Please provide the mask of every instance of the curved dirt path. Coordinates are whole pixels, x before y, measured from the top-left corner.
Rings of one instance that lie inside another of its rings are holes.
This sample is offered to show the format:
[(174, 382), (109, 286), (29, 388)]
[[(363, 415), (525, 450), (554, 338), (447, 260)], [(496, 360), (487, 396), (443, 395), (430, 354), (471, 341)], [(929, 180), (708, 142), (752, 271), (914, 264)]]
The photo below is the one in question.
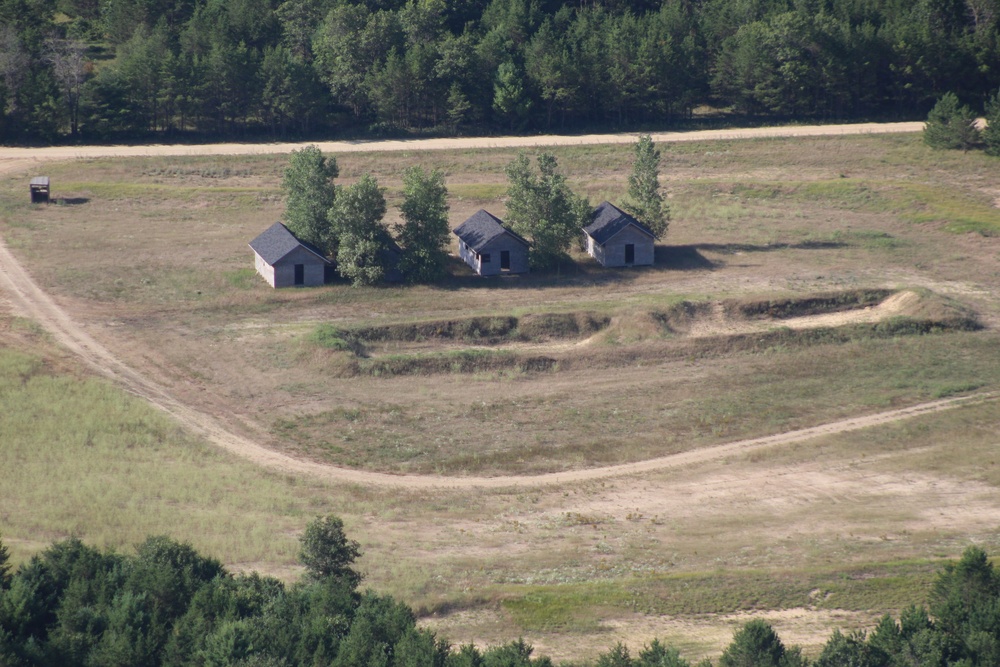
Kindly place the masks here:
[(1000, 393), (988, 393), (943, 399), (905, 408), (836, 421), (818, 426), (759, 438), (743, 440), (633, 463), (531, 476), (451, 477), (397, 475), (344, 468), (297, 459), (269, 449), (230, 431), (212, 417), (177, 401), (159, 384), (124, 364), (110, 351), (90, 336), (50, 297), (39, 287), (2, 241), (0, 241), (0, 286), (9, 296), (14, 311), (37, 322), (61, 344), (94, 369), (178, 420), (186, 428), (233, 454), (257, 464), (286, 473), (306, 474), (336, 482), (417, 489), (440, 488), (498, 488), (552, 486), (682, 467), (720, 459), (764, 448), (798, 442), (822, 436), (848, 432), (937, 412), (962, 405), (997, 399)]
[[(583, 135), (574, 136), (546, 135), (519, 137), (483, 137), (395, 140), (361, 140), (289, 143), (257, 143), (249, 144), (227, 143), (196, 145), (72, 146), (32, 148), (0, 147), (0, 173), (28, 168), (46, 161), (110, 157), (239, 155), (288, 153), (309, 144), (315, 145), (325, 152), (334, 153), (421, 150), (474, 149), (633, 143), (638, 133), (625, 134)], [(834, 125), (790, 126), (652, 133), (653, 141), (665, 143), (700, 141), (830, 136), (920, 132), (924, 126), (924, 122), (899, 122), (895, 123), (866, 123)]]

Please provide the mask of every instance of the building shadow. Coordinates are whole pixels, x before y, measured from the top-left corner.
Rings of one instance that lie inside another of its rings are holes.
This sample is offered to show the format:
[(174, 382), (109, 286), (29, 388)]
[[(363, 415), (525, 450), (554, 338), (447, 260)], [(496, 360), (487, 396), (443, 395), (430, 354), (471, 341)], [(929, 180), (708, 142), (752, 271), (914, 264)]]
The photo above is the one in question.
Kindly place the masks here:
[(700, 251), (701, 246), (691, 245), (665, 246), (660, 245), (654, 247), (654, 269), (679, 271), (708, 270), (716, 268), (717, 264), (703, 255)]

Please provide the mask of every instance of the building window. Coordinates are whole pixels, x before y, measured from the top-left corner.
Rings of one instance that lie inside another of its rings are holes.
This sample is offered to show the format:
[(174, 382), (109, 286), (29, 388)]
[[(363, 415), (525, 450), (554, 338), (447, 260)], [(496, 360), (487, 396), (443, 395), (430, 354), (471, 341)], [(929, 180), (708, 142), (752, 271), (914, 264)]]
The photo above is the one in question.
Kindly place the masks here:
[(485, 253), (480, 255), (481, 261), (483, 263), (490, 263), (491, 258), (489, 253)]

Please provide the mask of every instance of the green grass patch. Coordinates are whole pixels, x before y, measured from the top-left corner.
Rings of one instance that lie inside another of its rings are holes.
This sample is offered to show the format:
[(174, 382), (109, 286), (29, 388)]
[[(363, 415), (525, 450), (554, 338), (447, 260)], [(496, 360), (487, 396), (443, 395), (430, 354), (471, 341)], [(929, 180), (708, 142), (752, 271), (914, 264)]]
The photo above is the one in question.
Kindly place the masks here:
[(611, 609), (621, 613), (639, 613), (649, 615), (687, 616), (814, 607), (833, 610), (893, 612), (913, 604), (923, 604), (940, 568), (937, 562), (920, 560), (819, 570), (765, 571), (732, 571), (651, 576), (640, 579), (522, 587), (507, 591), (508, 597), (502, 603), (523, 632), (592, 632), (600, 628), (599, 618)]
[(344, 339), (341, 331), (329, 324), (319, 324), (308, 336), (308, 341), (313, 344), (324, 349), (342, 351), (350, 351), (352, 347), (351, 343)]
[(995, 208), (987, 201), (952, 187), (911, 183), (895, 183), (890, 190), (895, 205), (906, 219), (916, 223), (943, 222), (946, 230), (955, 233), (965, 233), (974, 232), (989, 236), (1000, 234), (1000, 209)]
[(223, 276), (226, 282), (235, 289), (246, 290), (256, 286), (260, 279), (255, 269), (249, 268), (242, 268), (225, 272)]
[(599, 617), (608, 610), (626, 608), (635, 598), (627, 588), (615, 583), (601, 582), (592, 584), (557, 587), (537, 587), (517, 597), (504, 600), (502, 605), (522, 631), (529, 632), (589, 633), (600, 629)]
[(871, 182), (866, 179), (840, 178), (836, 179), (813, 181), (792, 184), (790, 193), (794, 198), (812, 200), (819, 199), (833, 204), (840, 208), (857, 211), (874, 210), (881, 210), (885, 204), (885, 200), (882, 194), (872, 187)]

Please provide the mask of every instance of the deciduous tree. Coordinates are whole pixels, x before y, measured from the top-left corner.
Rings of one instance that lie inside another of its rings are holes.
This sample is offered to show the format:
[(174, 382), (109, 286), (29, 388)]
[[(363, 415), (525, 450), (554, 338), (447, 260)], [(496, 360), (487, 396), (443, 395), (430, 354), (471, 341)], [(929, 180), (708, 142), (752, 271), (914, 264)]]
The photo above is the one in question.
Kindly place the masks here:
[(63, 95), (70, 121), (70, 131), (72, 136), (76, 136), (79, 129), (79, 122), (80, 102), (83, 85), (92, 72), (92, 65), (85, 57), (86, 47), (82, 42), (75, 40), (49, 38), (45, 45), (45, 59), (52, 67), (52, 71)]
[(326, 158), (318, 147), (311, 145), (291, 153), (283, 178), (282, 188), (286, 196), (285, 222), (289, 229), (299, 238), (315, 245), (329, 254), (335, 253), (337, 245), (337, 238), (328, 214), (336, 199), (336, 188), (333, 181), (339, 174), (337, 162), (333, 157)]
[(444, 275), (447, 258), (446, 248), (449, 241), (447, 191), (444, 181), (444, 174), (438, 170), (427, 173), (421, 167), (417, 166), (406, 170), (403, 179), (403, 200), (400, 209), (405, 224), (399, 226), (398, 236), (403, 252), (400, 268), (407, 280), (414, 282), (430, 282), (440, 278)]
[(354, 562), (361, 554), (361, 547), (356, 541), (348, 539), (344, 531), (343, 522), (339, 517), (330, 515), (323, 517), (318, 517), (308, 524), (300, 540), (299, 560), (305, 566), (309, 576), (318, 579), (337, 577), (349, 581), (355, 586), (360, 582), (362, 577), (353, 567)]
[(509, 183), (507, 194), (507, 221), (515, 232), (525, 237), (532, 243), (530, 259), (532, 267), (545, 268), (555, 265), (562, 259), (589, 219), (590, 207), (586, 199), (572, 192), (568, 186), (565, 177), (557, 171), (558, 165), (556, 158), (544, 152), (537, 157), (538, 175), (533, 172), (528, 157), (522, 153), (505, 168)]
[(366, 173), (354, 185), (340, 190), (334, 203), (328, 214), (330, 222), (338, 238), (337, 263), (338, 272), (356, 286), (377, 284), (386, 278), (391, 268), (391, 256), (392, 240), (382, 221), (386, 211), (386, 202), (382, 191), (374, 177)]

